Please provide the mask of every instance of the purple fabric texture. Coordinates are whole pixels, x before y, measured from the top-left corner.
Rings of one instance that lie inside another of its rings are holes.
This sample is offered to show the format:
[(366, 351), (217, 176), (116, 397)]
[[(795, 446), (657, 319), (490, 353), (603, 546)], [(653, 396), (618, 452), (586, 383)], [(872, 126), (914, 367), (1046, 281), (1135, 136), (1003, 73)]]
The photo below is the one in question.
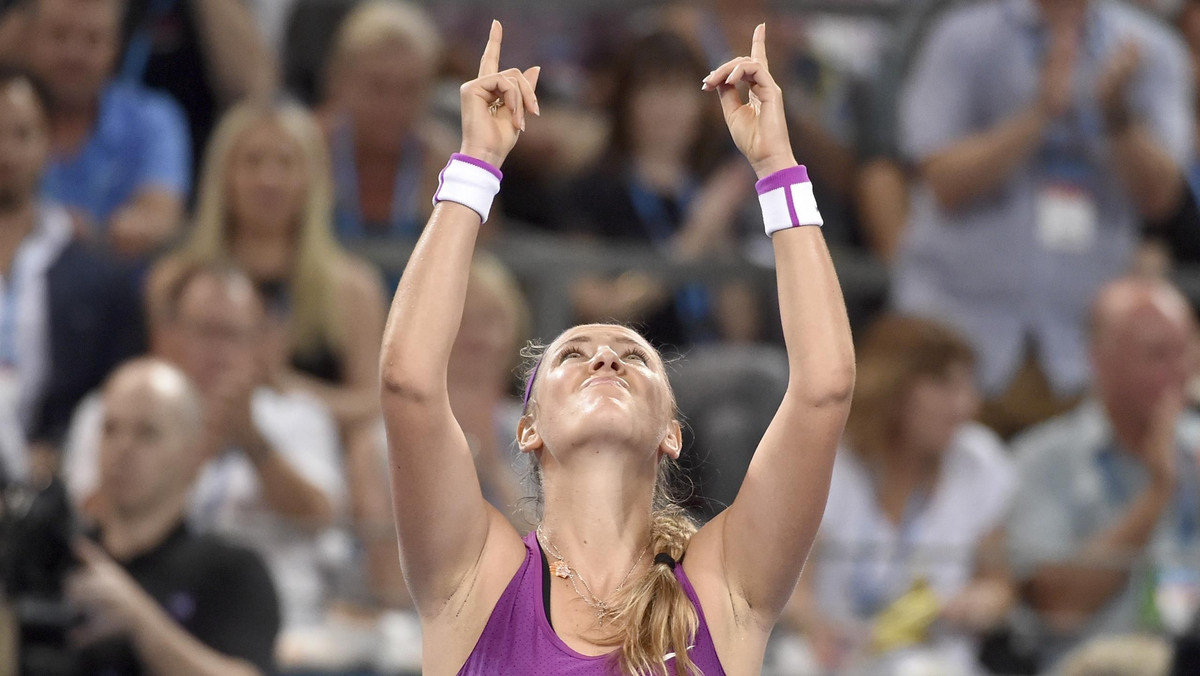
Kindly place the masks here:
[(499, 180), (503, 180), (503, 175), (501, 171), (486, 161), (464, 154), (455, 152), (451, 155), (451, 160), (458, 160), (478, 167), (484, 169), (493, 175)]
[[(535, 533), (530, 532), (524, 539), (527, 553), (524, 561), (497, 602), (475, 647), (458, 674), (464, 676), (611, 676), (620, 674), (611, 656), (585, 656), (573, 650), (555, 634), (545, 615), (542, 596), (543, 567)], [(681, 565), (676, 565), (674, 573), (699, 614), (700, 622), (691, 653), (692, 660), (705, 676), (724, 676), (697, 596)]]

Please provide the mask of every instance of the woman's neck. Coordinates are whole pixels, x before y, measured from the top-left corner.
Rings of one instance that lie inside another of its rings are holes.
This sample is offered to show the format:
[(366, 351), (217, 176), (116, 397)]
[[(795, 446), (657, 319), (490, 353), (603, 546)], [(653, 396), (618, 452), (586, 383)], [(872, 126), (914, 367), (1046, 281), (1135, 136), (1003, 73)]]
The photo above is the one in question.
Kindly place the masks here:
[(230, 243), (232, 256), (241, 268), (256, 282), (277, 281), (289, 277), (292, 264), (293, 244), (289, 233), (277, 231), (259, 231), (235, 228), (235, 233)]
[(572, 568), (578, 568), (598, 598), (605, 598), (621, 581), (638, 555), (645, 550), (650, 537), (651, 515), (654, 475), (632, 476), (628, 467), (619, 462), (602, 462), (630, 456), (628, 449), (579, 448), (573, 451), (578, 462), (568, 469), (548, 465), (543, 453), (544, 517), (542, 523), (543, 531)]
[(633, 158), (633, 168), (638, 179), (657, 192), (664, 194), (674, 195), (681, 191), (688, 174), (688, 169), (683, 159), (670, 154), (656, 153), (651, 150), (640, 153)]
[(931, 493), (934, 488), (940, 472), (940, 456), (934, 453), (925, 453), (898, 445), (883, 453), (880, 464), (880, 471), (877, 475), (877, 498), (883, 512), (893, 524), (901, 523), (914, 496)]

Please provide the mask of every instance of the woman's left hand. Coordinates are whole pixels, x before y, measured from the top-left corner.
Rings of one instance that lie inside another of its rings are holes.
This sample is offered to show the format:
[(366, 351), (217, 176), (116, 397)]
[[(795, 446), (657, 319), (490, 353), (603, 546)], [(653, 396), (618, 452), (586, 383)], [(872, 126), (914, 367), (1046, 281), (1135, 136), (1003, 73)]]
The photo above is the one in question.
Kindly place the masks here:
[[(727, 126), (737, 147), (750, 162), (759, 179), (797, 164), (791, 148), (783, 105), (783, 92), (769, 73), (765, 45), (765, 24), (760, 24), (754, 31), (750, 56), (732, 59), (719, 67), (703, 79), (703, 89), (718, 91)], [(749, 102), (743, 103), (735, 85), (740, 82), (749, 84)]]

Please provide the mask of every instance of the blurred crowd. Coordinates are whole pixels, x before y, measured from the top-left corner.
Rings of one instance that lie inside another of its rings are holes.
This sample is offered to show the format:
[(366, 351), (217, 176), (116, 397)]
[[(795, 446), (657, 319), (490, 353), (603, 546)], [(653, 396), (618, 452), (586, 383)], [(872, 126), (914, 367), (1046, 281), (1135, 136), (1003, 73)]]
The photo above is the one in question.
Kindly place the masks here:
[(448, 376), (451, 404), (472, 448), (485, 496), (525, 532), (526, 463), (515, 450), (521, 346), (577, 321), (632, 324), (675, 360), (672, 376), (690, 438), (683, 463), (689, 507), (708, 517), (730, 502), (787, 383), (768, 240), (762, 238), (751, 170), (731, 146), (716, 98), (699, 90), (704, 73), (748, 46), (753, 26), (766, 20), (773, 75), (784, 90), (796, 157), (808, 167), (846, 289), (858, 344), (858, 383), (818, 541), (769, 648), (764, 673), (906, 675), (1036, 674), (1162, 676), (1200, 672), (1200, 299), (1176, 286), (1200, 260), (1199, 0), (845, 0), (816, 11), (757, 0), (662, 3), (412, 3), (405, 0), (0, 0), (0, 674), (394, 674), (419, 672), (421, 641), (399, 566), (378, 397), (378, 358), (388, 299), (430, 210), (441, 167), (458, 146), (458, 84), (471, 78), (493, 14), (504, 23), (504, 67), (541, 65), (539, 112), (504, 165), (504, 189), (484, 227)]

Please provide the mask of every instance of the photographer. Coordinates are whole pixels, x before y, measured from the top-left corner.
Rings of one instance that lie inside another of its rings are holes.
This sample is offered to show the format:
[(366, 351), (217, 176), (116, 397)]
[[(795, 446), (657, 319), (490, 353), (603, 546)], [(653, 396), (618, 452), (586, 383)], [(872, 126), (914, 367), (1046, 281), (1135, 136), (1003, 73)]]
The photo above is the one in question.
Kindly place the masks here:
[(100, 516), (98, 541), (77, 540), (75, 552), (83, 564), (67, 580), (67, 598), (82, 611), (85, 619), (70, 635), (78, 651), (78, 673), (151, 673), (180, 675), (269, 673), (273, 645), (280, 621), (276, 597), (267, 570), (257, 555), (211, 536), (194, 536), (184, 524), (184, 511), (197, 466), (190, 460), (204, 437), (200, 396), (180, 371), (158, 360), (140, 359), (122, 366), (109, 380), (103, 393), (104, 419), (100, 447), (100, 492), (109, 508)]

